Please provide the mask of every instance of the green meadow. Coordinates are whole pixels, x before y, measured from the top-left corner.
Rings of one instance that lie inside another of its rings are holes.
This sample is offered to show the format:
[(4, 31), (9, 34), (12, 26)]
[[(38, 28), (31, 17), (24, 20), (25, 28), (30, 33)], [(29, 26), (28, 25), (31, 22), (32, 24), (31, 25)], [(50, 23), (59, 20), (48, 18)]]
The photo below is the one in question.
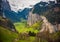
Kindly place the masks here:
[(14, 42), (15, 40), (18, 36), (18, 34), (14, 32), (7, 30), (9, 29), (4, 29), (6, 28), (0, 26), (0, 42)]
[(30, 27), (27, 27), (25, 23), (24, 22), (22, 23), (23, 22), (19, 22), (14, 24), (16, 28), (16, 30), (20, 33), (28, 33), (30, 31), (35, 33), (40, 32), (34, 28)]
[[(19, 39), (20, 35), (20, 33), (29, 33), (29, 31), (36, 33), (40, 31), (35, 28), (31, 27), (27, 27), (26, 22), (16, 22), (18, 23), (14, 23), (15, 27), (18, 32), (19, 33), (13, 32), (9, 30), (4, 27), (0, 26), (0, 42), (34, 42), (35, 38), (34, 36), (30, 36), (26, 39), (23, 38)], [(24, 37), (23, 35), (22, 37)], [(17, 40), (16, 41), (16, 39), (17, 39)]]
[[(41, 26), (43, 22), (41, 22), (41, 21), (36, 23), (31, 26), (27, 26), (26, 22), (25, 21), (23, 22), (18, 22), (14, 23), (14, 25), (18, 33), (14, 32), (12, 32), (12, 31), (7, 29), (7, 28), (0, 26), (0, 42), (48, 42), (52, 41), (55, 42), (59, 42), (60, 38), (59, 39), (60, 35), (60, 31), (55, 33), (51, 34), (47, 32), (41, 33), (43, 34), (38, 34), (38, 36), (34, 35), (36, 36), (30, 36), (29, 32), (33, 33), (30, 35), (36, 34), (40, 31), (41, 27)], [(40, 28), (39, 29), (39, 27), (40, 27)]]

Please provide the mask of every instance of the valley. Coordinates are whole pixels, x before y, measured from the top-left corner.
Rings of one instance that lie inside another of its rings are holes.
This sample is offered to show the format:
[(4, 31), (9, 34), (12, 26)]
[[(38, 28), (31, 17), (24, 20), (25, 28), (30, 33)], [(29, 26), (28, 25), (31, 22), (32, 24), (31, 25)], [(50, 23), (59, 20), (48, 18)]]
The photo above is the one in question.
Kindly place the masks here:
[[(23, 1), (19, 0), (15, 1), (17, 0), (1, 0), (1, 2), (0, 7), (1, 5), (0, 9), (1, 7), (0, 12), (0, 42), (60, 42), (60, 1), (58, 0), (47, 0), (49, 1), (43, 0), (45, 1), (41, 0), (39, 3), (39, 0), (37, 1), (38, 0), (33, 1), (31, 0), (26, 3), (27, 0)], [(29, 3), (32, 1), (34, 3)], [(20, 1), (21, 3), (22, 4), (19, 3)]]

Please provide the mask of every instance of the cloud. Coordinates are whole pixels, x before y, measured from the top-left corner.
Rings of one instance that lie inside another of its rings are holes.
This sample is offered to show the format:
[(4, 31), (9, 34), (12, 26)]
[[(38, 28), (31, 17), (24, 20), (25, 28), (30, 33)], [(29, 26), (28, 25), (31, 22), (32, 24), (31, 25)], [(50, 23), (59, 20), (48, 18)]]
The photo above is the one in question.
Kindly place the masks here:
[[(28, 7), (31, 8), (31, 6), (32, 6), (41, 1), (43, 1), (48, 2), (49, 0), (8, 0), (12, 10), (15, 11), (20, 10), (18, 9), (23, 9)], [(54, 0), (51, 0), (52, 1)]]

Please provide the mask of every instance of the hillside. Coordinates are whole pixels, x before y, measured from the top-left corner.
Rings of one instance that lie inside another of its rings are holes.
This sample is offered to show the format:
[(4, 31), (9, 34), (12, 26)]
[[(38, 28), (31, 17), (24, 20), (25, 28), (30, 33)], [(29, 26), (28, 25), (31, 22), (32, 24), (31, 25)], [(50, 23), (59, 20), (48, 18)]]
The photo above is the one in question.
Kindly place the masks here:
[(1, 26), (0, 27), (0, 42), (14, 42), (14, 40), (18, 37), (17, 33), (11, 31)]
[[(27, 20), (27, 23), (29, 26), (32, 26), (34, 24), (37, 23), (37, 22), (42, 20), (43, 21), (42, 27), (41, 27), (43, 31), (48, 31), (49, 30), (49, 32), (53, 33), (53, 32), (60, 31), (60, 20), (59, 19), (60, 19), (60, 4), (56, 3), (54, 1), (50, 1), (49, 4), (47, 2), (43, 2), (42, 1), (36, 4), (36, 5), (32, 8), (32, 11), (29, 13), (29, 15), (28, 15), (28, 20)], [(42, 18), (41, 16), (43, 16)], [(52, 31), (53, 31), (53, 32)]]
[(8, 19), (1, 16), (0, 17), (0, 26), (2, 26), (12, 31), (17, 32), (13, 23)]

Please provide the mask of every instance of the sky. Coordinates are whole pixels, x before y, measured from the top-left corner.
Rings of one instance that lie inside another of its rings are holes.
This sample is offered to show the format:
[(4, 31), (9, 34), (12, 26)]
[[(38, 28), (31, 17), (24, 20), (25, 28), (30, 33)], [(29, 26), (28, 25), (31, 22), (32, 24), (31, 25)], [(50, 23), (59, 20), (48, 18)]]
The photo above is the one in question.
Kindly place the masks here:
[[(49, 0), (8, 0), (12, 10), (14, 11), (18, 11), (19, 9), (30, 8), (37, 3), (41, 1), (48, 2)], [(50, 0), (52, 1), (53, 1), (55, 0)]]

